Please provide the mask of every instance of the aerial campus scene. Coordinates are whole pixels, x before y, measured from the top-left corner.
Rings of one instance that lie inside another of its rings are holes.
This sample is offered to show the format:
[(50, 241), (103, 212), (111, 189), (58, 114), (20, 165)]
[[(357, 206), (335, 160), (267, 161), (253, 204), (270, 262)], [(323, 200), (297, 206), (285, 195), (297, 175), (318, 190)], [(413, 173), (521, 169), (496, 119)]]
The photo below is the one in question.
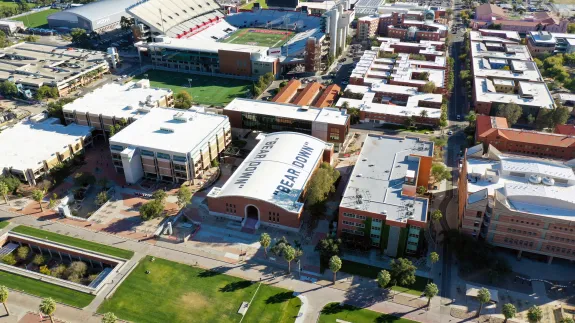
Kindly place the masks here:
[(0, 322), (162, 323), (166, 322), (381, 323), (511, 322), (574, 323), (575, 316), (575, 2), (571, 0), (311, 0), (141, 0), (23, 1), (0, 1), (0, 304)]

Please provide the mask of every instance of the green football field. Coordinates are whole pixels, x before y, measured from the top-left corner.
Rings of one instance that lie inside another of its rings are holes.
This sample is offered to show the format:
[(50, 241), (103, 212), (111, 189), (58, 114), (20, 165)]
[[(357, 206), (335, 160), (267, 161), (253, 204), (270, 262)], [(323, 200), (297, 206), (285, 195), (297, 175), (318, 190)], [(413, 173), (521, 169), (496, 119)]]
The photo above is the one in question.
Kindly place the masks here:
[[(185, 91), (191, 94), (194, 103), (201, 104), (219, 106), (224, 106), (235, 98), (240, 97), (245, 98), (252, 88), (252, 81), (207, 76), (174, 72), (155, 70), (151, 70), (135, 77), (136, 80), (144, 78), (147, 76), (152, 87), (169, 88), (176, 94), (181, 91)], [(188, 79), (192, 79), (190, 83)]]
[(267, 47), (278, 47), (284, 44), (292, 37), (294, 33), (290, 31), (250, 28), (246, 28), (244, 29), (239, 29), (224, 40), (225, 43), (242, 44)]
[(43, 27), (47, 27), (48, 24), (47, 17), (52, 14), (61, 10), (57, 9), (50, 9), (39, 12), (33, 13), (15, 18), (13, 19), (24, 22), (25, 26), (31, 28)]

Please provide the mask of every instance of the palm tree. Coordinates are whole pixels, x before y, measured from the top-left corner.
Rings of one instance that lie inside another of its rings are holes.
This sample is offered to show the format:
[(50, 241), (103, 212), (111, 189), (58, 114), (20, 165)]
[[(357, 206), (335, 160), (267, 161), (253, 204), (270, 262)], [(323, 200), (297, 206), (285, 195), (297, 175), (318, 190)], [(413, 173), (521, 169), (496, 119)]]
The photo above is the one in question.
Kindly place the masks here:
[(477, 316), (479, 317), (484, 304), (490, 301), (491, 299), (491, 295), (488, 289), (484, 288), (482, 288), (478, 291), (477, 298), (480, 304)]
[(3, 305), (8, 316), (10, 315), (9, 309), (8, 308), (6, 304), (9, 295), (9, 291), (7, 287), (2, 285), (1, 287), (0, 285), (0, 301)]
[(515, 317), (516, 313), (516, 308), (513, 304), (509, 303), (503, 305), (502, 312), (505, 318), (504, 323), (506, 323), (508, 319), (513, 318)]
[(329, 267), (330, 269), (333, 273), (334, 274), (333, 279), (334, 285), (336, 280), (336, 275), (339, 270), (340, 270), (342, 266), (342, 262), (340, 258), (336, 255), (335, 255), (331, 257), (329, 263)]
[(439, 221), (443, 216), (442, 212), (438, 209), (437, 209), (432, 212), (431, 217), (433, 221)]
[(44, 298), (41, 303), (39, 307), (40, 312), (45, 315), (47, 315), (50, 319), (51, 323), (55, 323), (52, 316), (56, 309), (56, 302), (51, 298)]
[(428, 299), (427, 307), (429, 308), (431, 299), (436, 296), (439, 292), (437, 285), (433, 283), (428, 283), (425, 288), (424, 290), (424, 294)]
[(283, 249), (283, 254), (284, 258), (288, 263), (288, 273), (291, 273), (291, 261), (293, 261), (294, 260), (296, 256), (296, 252), (294, 248), (292, 246), (288, 245)]
[(7, 185), (3, 182), (0, 182), (0, 194), (4, 199), (6, 204), (8, 204), (7, 194), (8, 194), (9, 189)]
[(431, 252), (430, 254), (431, 270), (432, 274), (433, 272), (433, 268), (435, 263), (439, 261), (439, 256), (437, 252)]
[(32, 192), (32, 197), (34, 201), (38, 202), (40, 206), (41, 212), (43, 212), (43, 208), (42, 203), (41, 203), (44, 196), (44, 192), (41, 190), (40, 190), (37, 189)]
[(537, 323), (541, 321), (543, 317), (543, 313), (541, 309), (538, 306), (534, 305), (533, 306), (529, 308), (527, 316), (529, 322), (532, 323)]
[(271, 238), (269, 235), (269, 234), (264, 232), (264, 233), (261, 234), (260, 239), (260, 243), (261, 245), (264, 249), (264, 251), (266, 258), (268, 257), (267, 252), (267, 248), (270, 246), (271, 242)]
[(421, 118), (426, 118), (428, 117), (428, 113), (427, 110), (422, 110), (419, 115), (420, 115)]
[(107, 312), (109, 313), (104, 314), (102, 318), (102, 323), (116, 323), (117, 321), (117, 317), (111, 312)]

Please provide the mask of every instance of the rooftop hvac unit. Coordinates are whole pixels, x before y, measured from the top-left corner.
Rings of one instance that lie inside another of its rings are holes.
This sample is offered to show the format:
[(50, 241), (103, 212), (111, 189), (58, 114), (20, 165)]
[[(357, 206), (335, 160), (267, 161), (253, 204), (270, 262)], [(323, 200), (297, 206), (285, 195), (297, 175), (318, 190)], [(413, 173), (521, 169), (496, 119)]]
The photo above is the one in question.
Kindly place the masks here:
[(160, 127), (160, 130), (165, 132), (174, 133), (175, 130), (171, 128), (165, 127)]
[(139, 107), (138, 110), (140, 112), (146, 113), (151, 111), (151, 108), (144, 106), (143, 107)]
[(175, 120), (185, 122), (189, 121), (188, 120), (184, 115), (184, 113), (183, 112), (179, 112), (175, 114), (174, 113), (173, 120)]

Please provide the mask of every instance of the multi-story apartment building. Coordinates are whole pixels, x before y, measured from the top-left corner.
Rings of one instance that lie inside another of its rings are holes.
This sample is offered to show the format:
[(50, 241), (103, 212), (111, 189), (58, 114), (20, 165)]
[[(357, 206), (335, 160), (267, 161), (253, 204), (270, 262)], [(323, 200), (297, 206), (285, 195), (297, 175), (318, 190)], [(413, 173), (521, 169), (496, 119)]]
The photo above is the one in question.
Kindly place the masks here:
[(337, 231), (339, 237), (352, 240), (369, 238), (372, 247), (379, 248), (389, 257), (401, 257), (405, 254), (417, 253), (424, 239), (422, 235), (428, 219), (428, 199), (416, 196), (416, 188), (420, 186), (428, 187), (433, 155), (433, 143), (410, 137), (397, 137), (369, 134), (366, 138), (348, 182), (340, 203)]
[(358, 19), (357, 26), (357, 34), (356, 36), (358, 40), (367, 40), (376, 36), (378, 36), (379, 18), (377, 14), (372, 16), (365, 16)]
[(117, 172), (125, 174), (126, 183), (136, 183), (142, 178), (179, 183), (187, 181), (195, 182), (219, 155), (231, 141), (231, 130), (229, 121), (226, 116), (202, 112), (200, 108), (187, 110), (159, 108), (153, 108), (134, 122), (109, 139), (112, 160)]
[(488, 115), (495, 113), (493, 106), (499, 104), (507, 104), (511, 102), (516, 104), (523, 108), (523, 114), (537, 117), (540, 109), (553, 109), (555, 104), (539, 70), (528, 50), (527, 46), (518, 44), (516, 41), (501, 37), (493, 36), (486, 36), (477, 31), (470, 31), (470, 52), (471, 68), (474, 79), (472, 97), (476, 113)]
[(92, 127), (73, 124), (66, 126), (60, 124), (60, 120), (55, 118), (47, 118), (47, 114), (41, 113), (30, 118), (0, 132), (0, 173), (10, 174), (31, 185), (36, 185), (38, 180), (58, 164), (66, 162), (78, 154), (83, 153), (85, 146), (90, 145), (92, 141)]
[(470, 25), (474, 29), (486, 28), (493, 25), (498, 25), (503, 30), (515, 31), (520, 33), (525, 34), (531, 31), (545, 30), (551, 32), (566, 33), (569, 20), (561, 18), (550, 12), (542, 12), (530, 13), (518, 19), (514, 17), (509, 17), (505, 11), (497, 5), (486, 3), (475, 8), (475, 16)]
[(572, 133), (568, 132), (569, 127), (573, 128), (573, 126), (565, 125), (557, 128), (555, 133), (541, 132), (528, 130), (509, 128), (506, 118), (481, 115), (477, 115), (475, 141), (483, 143), (485, 147), (491, 145), (500, 151), (532, 156), (553, 158), (567, 160), (575, 159), (575, 138)]
[(516, 250), (519, 258), (524, 253), (534, 254), (546, 257), (549, 263), (556, 257), (575, 261), (575, 222), (572, 217), (575, 211), (575, 175), (571, 165), (552, 160), (501, 153), (494, 146), (489, 146), (485, 153), (482, 144), (467, 150), (461, 165), (459, 183), (459, 210), (461, 231), (496, 246)]
[(561, 33), (553, 33), (541, 30), (539, 31), (531, 31), (526, 35), (527, 45), (532, 55), (538, 56), (539, 55), (549, 54), (570, 53), (575, 52), (575, 34)]
[(169, 107), (173, 106), (173, 92), (169, 89), (151, 88), (149, 80), (144, 79), (137, 82), (117, 83), (109, 83), (64, 106), (63, 113), (67, 124), (73, 123), (90, 126), (97, 130), (109, 132), (110, 128), (119, 123), (130, 124), (141, 117), (154, 108), (161, 107)]
[(317, 138), (334, 145), (334, 150), (337, 152), (342, 147), (348, 133), (350, 124), (350, 119), (345, 109), (341, 110), (334, 108), (316, 108), (308, 106), (300, 106), (292, 104), (270, 102), (246, 99), (236, 98), (224, 108), (223, 114), (228, 117), (233, 128), (259, 130), (257, 131), (270, 132), (286, 131), (303, 133)]

